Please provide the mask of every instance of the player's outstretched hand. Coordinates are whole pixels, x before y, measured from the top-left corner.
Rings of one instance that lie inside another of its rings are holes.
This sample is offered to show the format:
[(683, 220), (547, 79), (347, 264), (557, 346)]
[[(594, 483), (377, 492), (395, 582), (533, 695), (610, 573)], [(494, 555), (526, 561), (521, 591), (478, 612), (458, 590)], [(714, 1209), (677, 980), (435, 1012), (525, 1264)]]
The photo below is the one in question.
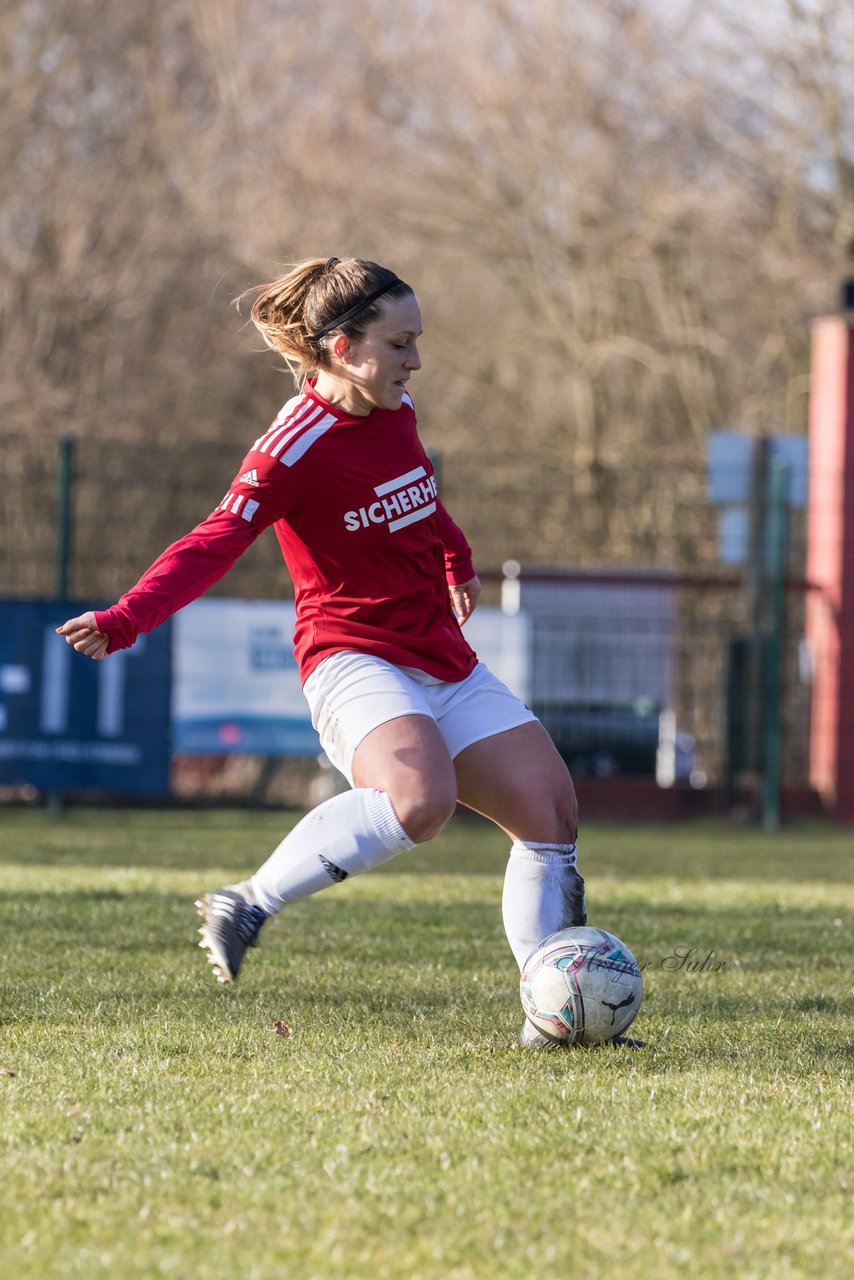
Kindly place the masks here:
[(478, 597), (481, 591), (481, 585), (479, 579), (476, 575), (468, 583), (457, 585), (450, 585), (449, 590), (453, 606), (458, 618), (459, 623), (462, 627), (476, 607)]
[(109, 640), (108, 636), (97, 628), (94, 613), (90, 611), (67, 621), (56, 629), (57, 634), (64, 636), (68, 644), (72, 645), (76, 650), (96, 660), (106, 658)]

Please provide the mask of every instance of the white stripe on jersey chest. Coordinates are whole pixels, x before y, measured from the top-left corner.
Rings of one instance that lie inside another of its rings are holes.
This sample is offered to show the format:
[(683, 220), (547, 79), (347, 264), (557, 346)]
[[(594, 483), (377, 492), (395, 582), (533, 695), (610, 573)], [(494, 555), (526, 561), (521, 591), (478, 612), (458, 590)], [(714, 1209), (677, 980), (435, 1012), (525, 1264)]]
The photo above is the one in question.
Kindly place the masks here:
[(282, 408), (268, 430), (254, 442), (252, 449), (276, 456), (290, 434), (298, 430), (301, 425), (322, 413), (322, 407), (317, 405), (305, 395), (299, 395), (290, 399)]
[[(279, 461), (289, 467), (293, 466), (311, 447), (314, 443), (339, 421), (334, 414), (326, 414), (321, 420), (302, 432), (302, 434), (292, 433), (287, 437), (287, 441), (293, 440), (294, 434), (298, 436), (281, 455)], [(307, 423), (303, 423), (300, 427), (304, 427)], [(305, 421), (313, 420), (314, 414), (311, 419)]]
[(324, 413), (324, 406), (316, 404), (305, 395), (294, 398), (285, 405), (268, 431), (254, 443), (253, 448), (274, 458), (289, 467), (293, 466), (321, 436), (325, 434), (338, 420), (335, 414)]

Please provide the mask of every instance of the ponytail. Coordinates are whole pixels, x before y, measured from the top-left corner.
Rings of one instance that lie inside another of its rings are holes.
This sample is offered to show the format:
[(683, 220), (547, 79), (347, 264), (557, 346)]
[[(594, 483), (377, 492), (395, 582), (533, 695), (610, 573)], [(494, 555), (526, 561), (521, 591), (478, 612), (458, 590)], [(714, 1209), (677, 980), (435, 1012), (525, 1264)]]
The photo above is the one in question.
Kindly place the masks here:
[(399, 297), (413, 290), (393, 272), (375, 263), (359, 259), (315, 258), (297, 264), (285, 275), (271, 282), (249, 289), (236, 300), (237, 307), (247, 296), (256, 295), (249, 315), (267, 346), (281, 355), (297, 378), (329, 364), (326, 345), (339, 331), (354, 341), (363, 338), (368, 327), (379, 316), (381, 296)]

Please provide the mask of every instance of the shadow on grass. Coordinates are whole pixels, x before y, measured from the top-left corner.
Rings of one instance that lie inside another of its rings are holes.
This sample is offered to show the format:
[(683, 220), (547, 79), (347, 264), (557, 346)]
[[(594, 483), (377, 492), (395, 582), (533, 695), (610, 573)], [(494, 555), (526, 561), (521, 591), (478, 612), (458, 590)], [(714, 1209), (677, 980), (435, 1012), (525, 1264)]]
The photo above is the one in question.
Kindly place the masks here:
[[(302, 816), (300, 812), (265, 812), (222, 810), (184, 811), (112, 811), (72, 809), (64, 819), (39, 811), (3, 815), (2, 861), (9, 866), (167, 868), (205, 873), (212, 866), (240, 878), (255, 869)], [(646, 825), (629, 828), (590, 823), (581, 830), (581, 867), (592, 890), (597, 876), (636, 880), (651, 877), (675, 877), (687, 880), (724, 879), (851, 884), (852, 833), (820, 824), (786, 827), (773, 834), (720, 821), (699, 821), (659, 827)], [(470, 876), (503, 874), (508, 850), (508, 838), (486, 820), (460, 812), (437, 839), (395, 859), (374, 873), (418, 876), (463, 873)]]
[[(828, 920), (829, 908), (756, 903), (727, 904), (623, 900), (612, 892), (587, 897), (589, 920), (624, 938), (641, 962), (659, 960), (664, 971), (713, 973), (734, 967), (746, 968), (757, 958), (763, 966), (804, 972), (839, 960), (841, 969), (849, 969), (853, 958), (849, 935), (841, 919)], [(506, 946), (501, 928), (500, 887), (486, 895), (473, 893), (470, 879), (460, 900), (431, 899), (427, 889), (421, 901), (396, 899), (392, 889), (380, 899), (350, 892), (351, 885), (338, 885), (285, 909), (267, 925), (264, 937), (293, 938), (310, 954), (322, 953), (336, 939), (368, 953), (394, 946), (403, 957), (417, 953), (427, 934), (456, 956), (458, 950), (470, 956), (488, 940)], [(61, 890), (5, 893), (0, 900), (0, 929), (9, 950), (33, 948), (37, 940), (35, 931), (44, 929), (51, 945), (125, 949), (137, 945), (175, 946), (176, 934), (199, 926), (192, 896), (170, 892), (99, 890)], [(703, 962), (709, 950), (717, 957)]]
[[(301, 1019), (413, 1028), (414, 1019), (452, 1029), (480, 1013), (489, 1022), (497, 1004), (515, 1017), (517, 973), (504, 938), (496, 897), (446, 903), (347, 898), (346, 885), (290, 908), (264, 929), (259, 950), (249, 953), (239, 985), (225, 990), (214, 985), (196, 941), (197, 920), (191, 900), (176, 894), (83, 892), (6, 895), (0, 904), (0, 934), (6, 943), (0, 1008), (4, 1022), (83, 1027), (166, 1019), (198, 1029), (209, 1020), (245, 1025), (247, 1018), (295, 1015)], [(749, 1025), (762, 1023), (767, 1042), (784, 1044), (795, 1028), (810, 1054), (847, 1055), (832, 1034), (816, 1035), (824, 1019), (844, 1018), (848, 1002), (827, 975), (847, 973), (850, 956), (843, 930), (828, 931), (824, 912), (745, 906), (729, 911), (645, 903), (642, 908), (608, 913), (607, 926), (629, 942), (644, 967), (648, 1012), (682, 1025), (688, 1037), (695, 1026), (708, 1042), (711, 1026), (726, 1028), (717, 1044), (703, 1050), (725, 1061), (729, 1036), (746, 1037)]]

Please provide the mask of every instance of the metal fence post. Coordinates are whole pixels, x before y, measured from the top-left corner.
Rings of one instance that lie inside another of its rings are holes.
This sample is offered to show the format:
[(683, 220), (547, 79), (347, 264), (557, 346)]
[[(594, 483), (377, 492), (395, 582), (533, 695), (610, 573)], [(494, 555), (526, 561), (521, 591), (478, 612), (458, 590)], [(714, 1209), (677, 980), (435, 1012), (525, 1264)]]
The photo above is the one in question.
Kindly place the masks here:
[(780, 802), (782, 778), (782, 700), (783, 694), (786, 614), (785, 605), (785, 580), (788, 556), (790, 466), (781, 459), (774, 459), (770, 468), (769, 501), (767, 536), (767, 577), (769, 592), (769, 626), (764, 677), (763, 761), (761, 805), (762, 823), (766, 829), (776, 829), (780, 824)]

